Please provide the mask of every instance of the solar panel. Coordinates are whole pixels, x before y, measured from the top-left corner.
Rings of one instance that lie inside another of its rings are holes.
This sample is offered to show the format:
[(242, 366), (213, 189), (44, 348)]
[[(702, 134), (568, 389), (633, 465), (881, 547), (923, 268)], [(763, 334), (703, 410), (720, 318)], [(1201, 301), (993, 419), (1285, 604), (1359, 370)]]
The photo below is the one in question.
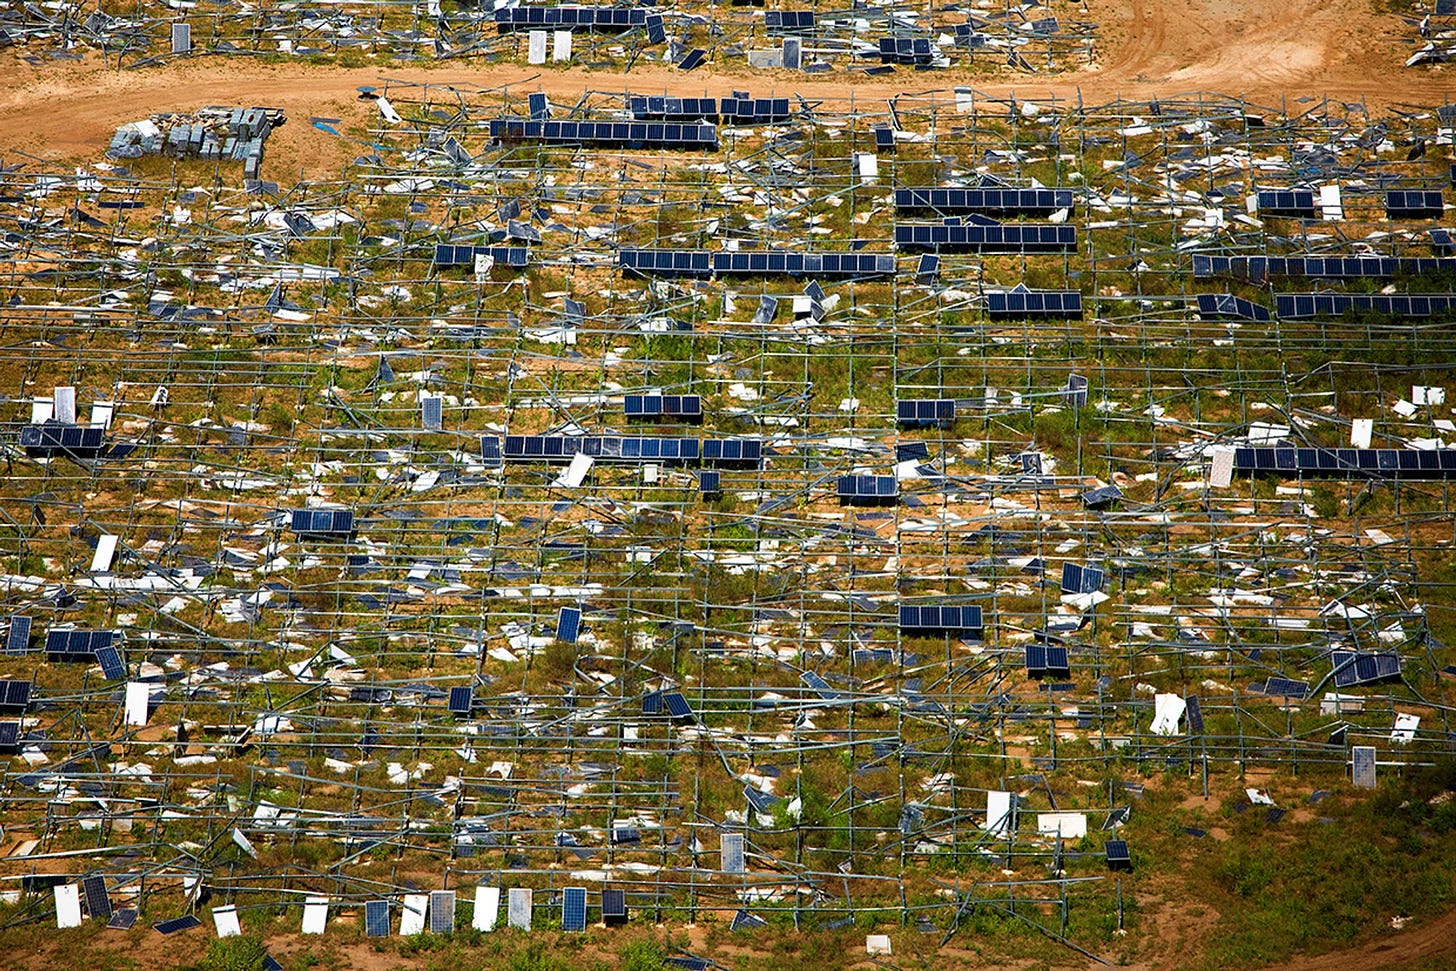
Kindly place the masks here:
[[(1456, 259), (1444, 257), (1324, 256), (1260, 257), (1227, 257), (1196, 255), (1192, 259), (1195, 278), (1227, 277), (1255, 282), (1260, 282), (1279, 277), (1383, 279), (1395, 277), (1446, 274), (1456, 271)], [(1433, 240), (1441, 230), (1431, 230)]]
[(1059, 676), (1067, 676), (1070, 672), (1068, 649), (1064, 646), (1048, 644), (1028, 644), (1025, 648), (1024, 660), (1028, 675), (1032, 677)]
[(73, 425), (51, 421), (40, 424), (23, 425), (20, 432), (19, 443), (29, 455), (40, 457), (67, 454), (79, 457), (94, 457), (104, 446), (104, 428)]
[(1105, 581), (1105, 570), (1099, 567), (1087, 566), (1071, 563), (1064, 563), (1061, 581), (1061, 592), (1068, 594), (1085, 594), (1100, 591)]
[(5, 652), (11, 655), (20, 655), (28, 652), (32, 628), (32, 618), (21, 615), (12, 615), (10, 619), (10, 626), (7, 636)]
[(679, 71), (690, 71), (701, 65), (706, 58), (707, 54), (706, 50), (702, 49), (692, 49), (676, 66)]
[(1107, 485), (1088, 490), (1082, 493), (1080, 499), (1088, 509), (1099, 509), (1104, 508), (1123, 498), (1122, 490), (1115, 485)]
[(1198, 312), (1204, 318), (1243, 319), (1267, 322), (1272, 319), (1269, 309), (1245, 299), (1228, 294), (1200, 294), (1196, 296)]
[(621, 32), (632, 28), (648, 26), (648, 11), (639, 8), (574, 6), (543, 7), (539, 6), (501, 8), (495, 11), (494, 22), (501, 33), (513, 31), (550, 29), (576, 31)]
[(739, 910), (735, 914), (730, 925), (730, 930), (735, 931), (760, 928), (766, 926), (767, 922), (762, 918), (752, 914), (745, 910)]
[(0, 753), (13, 754), (19, 750), (19, 737), (21, 726), (20, 722), (0, 722)]
[(453, 932), (455, 920), (455, 890), (441, 890), (430, 892), (429, 908), (430, 932), (436, 934), (448, 934)]
[(1307, 683), (1281, 677), (1272, 677), (1266, 682), (1264, 693), (1268, 695), (1289, 698), (1302, 699), (1307, 696), (1309, 688)]
[(263, 958), (262, 967), (263, 971), (284, 971), (283, 965), (270, 955), (265, 954)]
[(483, 256), (490, 260), (493, 266), (517, 269), (526, 267), (529, 262), (529, 249), (525, 247), (481, 246), (458, 244), (436, 244), (434, 262), (437, 267), (475, 267), (477, 258)]
[(180, 917), (155, 923), (153, 928), (163, 934), (167, 935), (191, 929), (201, 925), (201, 921), (195, 916), (189, 914)]
[(604, 888), (601, 893), (601, 904), (603, 921), (609, 925), (625, 923), (628, 917), (628, 912), (625, 899), (625, 891), (618, 889)]
[(106, 646), (96, 651), (96, 658), (102, 669), (104, 677), (109, 680), (124, 680), (129, 676), (126, 668), (117, 649), (113, 646)]
[(585, 931), (587, 922), (586, 889), (577, 887), (567, 887), (563, 892), (562, 926), (564, 931), (573, 932), (580, 932)]
[(667, 692), (662, 695), (662, 701), (672, 718), (690, 718), (694, 716), (693, 710), (681, 692)]
[(1353, 746), (1351, 750), (1352, 781), (1355, 786), (1361, 788), (1374, 788), (1376, 783), (1376, 749), (1372, 746)]
[(1126, 840), (1108, 840), (1105, 844), (1106, 861), (1111, 868), (1130, 867), (1131, 863), (1130, 849)]
[(449, 693), (447, 707), (450, 712), (457, 715), (470, 715), (473, 703), (473, 686), (458, 686), (449, 688)]
[(389, 902), (385, 900), (370, 900), (365, 903), (365, 914), (366, 936), (373, 938), (390, 937), (389, 916)]
[(1185, 716), (1189, 734), (1202, 734), (1204, 730), (1204, 722), (1200, 699), (1195, 695), (1190, 695), (1184, 699), (1185, 703)]
[(82, 891), (88, 912), (93, 919), (110, 919), (113, 913), (107, 892), (104, 877), (98, 876), (88, 876), (82, 880)]
[(784, 11), (766, 11), (765, 16), (765, 27), (767, 32), (771, 34), (813, 31), (816, 24), (815, 10), (790, 11)]
[(745, 873), (744, 842), (745, 838), (743, 833), (724, 833), (720, 839), (720, 867), (724, 873)]
[(425, 429), (438, 430), (443, 427), (443, 400), (437, 396), (425, 396), (421, 398), (422, 414), (422, 424)]
[(898, 248), (909, 250), (931, 249), (943, 251), (972, 251), (990, 253), (1048, 253), (1052, 252), (1075, 253), (1078, 247), (1076, 227), (1063, 224), (1008, 224), (1004, 225), (899, 223), (894, 228), (894, 239)]
[(579, 608), (563, 607), (559, 610), (556, 628), (555, 638), (559, 641), (570, 644), (576, 643), (579, 635), (582, 612)]
[(702, 470), (697, 475), (699, 490), (704, 496), (709, 496), (721, 494), (721, 472), (714, 470)]
[(9, 710), (23, 710), (28, 707), (33, 686), (30, 681), (7, 680), (0, 682), (0, 707)]
[(106, 925), (108, 929), (114, 929), (129, 930), (136, 922), (138, 914), (137, 910), (129, 908), (121, 908), (113, 911), (110, 919)]
[(1384, 652), (1364, 654), (1352, 651), (1334, 650), (1331, 654), (1335, 687), (1348, 687), (1400, 677), (1401, 667), (1399, 655), (1394, 652)]
[(338, 536), (351, 534), (354, 529), (354, 513), (350, 510), (326, 509), (304, 509), (292, 511), (290, 517), (290, 529), (301, 536)]

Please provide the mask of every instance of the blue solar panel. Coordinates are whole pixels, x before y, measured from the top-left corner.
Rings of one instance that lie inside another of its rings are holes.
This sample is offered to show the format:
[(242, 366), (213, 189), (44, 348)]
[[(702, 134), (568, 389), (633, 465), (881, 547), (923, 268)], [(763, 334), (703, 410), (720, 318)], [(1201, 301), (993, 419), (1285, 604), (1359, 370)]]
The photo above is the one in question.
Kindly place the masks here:
[(1438, 190), (1387, 190), (1385, 202), (1388, 219), (1414, 219), (1439, 218), (1443, 213), (1443, 193)]
[(843, 693), (831, 687), (827, 681), (816, 672), (807, 671), (800, 674), (801, 682), (820, 697), (827, 700), (836, 699), (842, 697)]
[(1350, 312), (1371, 312), (1394, 317), (1419, 318), (1449, 315), (1456, 311), (1456, 293), (1398, 294), (1289, 293), (1275, 294), (1275, 313), (1282, 319), (1303, 319), (1341, 316)]
[(18, 655), (27, 653), (31, 636), (32, 626), (32, 618), (20, 615), (12, 615), (10, 619), (10, 627), (7, 635), (5, 653), (12, 655)]
[(767, 922), (762, 918), (752, 914), (745, 910), (738, 910), (735, 915), (730, 925), (730, 930), (735, 931), (760, 928), (766, 926)]
[(453, 932), (455, 920), (455, 907), (456, 893), (451, 890), (444, 890), (430, 892), (429, 911), (430, 932), (436, 934), (448, 934)]
[(625, 898), (625, 890), (604, 888), (601, 893), (601, 906), (603, 919), (607, 924), (624, 922), (628, 915)]
[(265, 954), (263, 958), (262, 967), (262, 971), (284, 971), (284, 966), (278, 961), (270, 955)]
[(1262, 215), (1313, 218), (1316, 214), (1313, 190), (1259, 190), (1256, 194), (1257, 209)]
[(1308, 694), (1309, 688), (1307, 683), (1281, 677), (1274, 677), (1267, 680), (1264, 691), (1267, 695), (1298, 699), (1304, 699)]
[(900, 605), (898, 609), (898, 626), (900, 630), (915, 631), (979, 631), (983, 629), (982, 608), (977, 605)]
[(527, 461), (568, 462), (577, 454), (584, 454), (601, 461), (641, 461), (694, 462), (700, 458), (700, 441), (692, 438), (626, 438), (614, 436), (519, 436), (507, 435), (502, 451), (503, 459), (511, 461)]
[(113, 911), (110, 919), (106, 925), (108, 929), (115, 929), (128, 930), (135, 925), (138, 914), (137, 910), (130, 908), (121, 908)]
[(457, 715), (469, 715), (472, 709), (473, 701), (473, 686), (456, 686), (449, 689), (447, 707), (450, 712)]
[(496, 436), (482, 436), (480, 444), (482, 463), (486, 468), (500, 468), (503, 462), (503, 457), (500, 438)]
[(1267, 308), (1231, 294), (1199, 294), (1196, 299), (1199, 314), (1206, 318), (1243, 319), (1267, 322), (1271, 320), (1271, 314)]
[(490, 136), (495, 140), (536, 141), (548, 144), (595, 144), (604, 146), (636, 148), (718, 148), (717, 130), (712, 124), (574, 121), (562, 121), (503, 118), (489, 121)]
[(694, 712), (682, 693), (674, 691), (662, 694), (662, 703), (667, 709), (670, 716), (674, 718), (689, 718), (694, 717)]
[(337, 536), (351, 534), (354, 529), (354, 513), (348, 510), (314, 509), (293, 510), (290, 519), (291, 530), (301, 535), (324, 536)]
[(894, 203), (897, 210), (909, 212), (930, 211), (948, 214), (961, 213), (981, 213), (1019, 215), (1047, 215), (1073, 206), (1074, 194), (1072, 189), (1054, 188), (1007, 188), (973, 189), (901, 188), (894, 192)]
[(98, 652), (113, 645), (116, 632), (108, 630), (52, 630), (47, 633), (45, 651), (55, 660), (88, 662), (94, 659)]
[(927, 65), (932, 62), (933, 54), (929, 38), (886, 37), (878, 40), (878, 50), (882, 63), (893, 63)]
[(1382, 279), (1393, 277), (1443, 274), (1456, 272), (1456, 258), (1352, 256), (1232, 257), (1195, 255), (1192, 259), (1195, 278), (1227, 277), (1258, 282), (1278, 277)]
[(721, 494), (721, 473), (716, 470), (703, 470), (698, 473), (697, 478), (700, 493), (706, 496)]
[(793, 33), (811, 31), (816, 27), (816, 16), (815, 11), (809, 10), (793, 11), (786, 10), (782, 11), (766, 11), (765, 16), (765, 27), (768, 34)]
[(31, 681), (9, 680), (0, 681), (0, 707), (11, 711), (18, 710), (23, 711), (29, 706), (33, 685)]
[(628, 109), (636, 120), (683, 121), (714, 120), (718, 118), (718, 101), (714, 98), (704, 98), (661, 96), (628, 96)]
[(1061, 581), (1061, 591), (1068, 594), (1085, 594), (1100, 591), (1105, 580), (1105, 572), (1102, 568), (1071, 563), (1064, 563)]
[(576, 6), (545, 7), (541, 6), (522, 6), (495, 10), (494, 22), (500, 32), (547, 29), (610, 32), (621, 32), (631, 28), (647, 26), (648, 12), (640, 8)]
[(1393, 652), (1363, 653), (1335, 649), (1331, 654), (1331, 660), (1334, 670), (1334, 682), (1337, 687), (1350, 687), (1400, 677), (1401, 665), (1399, 655)]
[(1077, 252), (1077, 231), (1074, 226), (1057, 224), (997, 224), (993, 225), (971, 224), (899, 223), (894, 228), (894, 241), (899, 248), (909, 250), (933, 249), (944, 251), (961, 250), (994, 253)]
[(496, 266), (515, 268), (525, 268), (529, 261), (529, 249), (525, 247), (480, 246), (457, 244), (436, 244), (434, 262), (437, 267), (460, 266), (473, 267), (477, 256), (486, 256), (491, 258)]
[(109, 680), (125, 680), (127, 676), (127, 670), (117, 649), (113, 646), (108, 645), (95, 651), (96, 658), (102, 669), (104, 677)]
[(1126, 840), (1108, 840), (1105, 844), (1105, 851), (1107, 863), (1114, 867), (1121, 865), (1125, 866), (1131, 863), (1130, 849)]
[(992, 319), (1027, 319), (1034, 318), (1079, 319), (1083, 313), (1082, 296), (1079, 291), (1030, 290), (1021, 285), (1010, 291), (993, 291), (986, 294), (988, 316)]
[(51, 421), (41, 424), (25, 425), (20, 430), (19, 443), (30, 456), (47, 456), (59, 454), (68, 454), (80, 457), (94, 456), (104, 445), (104, 429), (97, 427), (73, 425)]
[(903, 426), (910, 427), (947, 426), (955, 420), (956, 402), (952, 399), (899, 399), (897, 403), (897, 422)]
[(365, 912), (366, 936), (373, 938), (386, 937), (390, 936), (389, 917), (389, 904), (387, 900), (366, 900)]
[(701, 454), (704, 461), (722, 465), (739, 465), (756, 466), (762, 462), (762, 442), (754, 439), (703, 439), (701, 445)]
[(1237, 447), (1234, 451), (1234, 471), (1245, 473), (1283, 474), (1295, 476), (1342, 478), (1442, 479), (1456, 477), (1456, 449), (1417, 450), (1401, 449), (1305, 448), (1275, 447)]
[(104, 876), (88, 876), (82, 880), (82, 891), (88, 912), (92, 919), (109, 919), (112, 915), (113, 911), (106, 888)]
[(1088, 509), (1103, 509), (1123, 498), (1122, 490), (1115, 485), (1107, 485), (1088, 490), (1082, 493), (1080, 499)]
[(1195, 695), (1190, 695), (1184, 699), (1185, 703), (1185, 715), (1189, 734), (1201, 734), (1204, 730), (1204, 722), (1200, 699)]
[(562, 925), (564, 931), (573, 932), (585, 931), (587, 920), (586, 890), (582, 888), (565, 888), (563, 892), (563, 908)]
[(882, 502), (896, 499), (898, 495), (898, 480), (893, 476), (855, 475), (841, 475), (837, 481), (837, 495), (840, 499), (854, 501)]
[(579, 608), (567, 607), (562, 607), (559, 611), (556, 628), (555, 638), (565, 643), (576, 643), (579, 635), (582, 612)]
[(701, 65), (706, 58), (707, 54), (706, 50), (702, 49), (693, 49), (676, 65), (677, 69), (681, 71), (690, 71)]
[(201, 921), (196, 917), (190, 914), (176, 918), (159, 922), (153, 925), (156, 930), (165, 935), (187, 930), (201, 926)]
[(672, 417), (695, 418), (701, 417), (703, 413), (700, 395), (625, 395), (624, 400), (624, 411), (627, 417)]

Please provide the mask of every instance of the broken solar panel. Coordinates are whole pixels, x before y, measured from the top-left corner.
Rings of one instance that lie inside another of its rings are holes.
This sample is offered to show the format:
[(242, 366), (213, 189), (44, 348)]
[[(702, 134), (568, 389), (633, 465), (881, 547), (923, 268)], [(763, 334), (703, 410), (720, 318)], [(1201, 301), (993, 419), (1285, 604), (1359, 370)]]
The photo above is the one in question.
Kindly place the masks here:
[(1444, 211), (1442, 191), (1437, 190), (1392, 189), (1385, 193), (1385, 205), (1387, 217), (1391, 219), (1417, 219), (1440, 218)]
[(366, 936), (371, 938), (390, 937), (389, 916), (389, 904), (387, 900), (368, 900), (365, 905), (365, 922)]
[(975, 189), (914, 187), (895, 189), (894, 204), (897, 210), (911, 212), (930, 211), (947, 214), (979, 213), (1030, 216), (1044, 216), (1073, 207), (1073, 189), (1051, 188), (979, 188)]
[(991, 291), (986, 294), (987, 315), (992, 319), (1030, 319), (1034, 318), (1079, 319), (1083, 314), (1082, 294), (1078, 291), (1031, 290), (1020, 285), (1010, 291)]
[(20, 615), (11, 615), (9, 629), (7, 633), (5, 653), (12, 655), (20, 655), (28, 652), (32, 628), (32, 617)]
[(351, 535), (354, 529), (354, 513), (350, 510), (326, 509), (301, 509), (292, 511), (290, 515), (290, 529), (301, 536), (328, 537), (338, 537)]
[(559, 609), (555, 632), (555, 639), (563, 643), (572, 644), (576, 643), (579, 636), (582, 613), (581, 608), (569, 607), (563, 607)]
[(745, 910), (738, 910), (731, 921), (730, 930), (734, 931), (758, 929), (767, 925), (767, 921)]
[(1203, 318), (1240, 319), (1267, 322), (1271, 320), (1271, 314), (1267, 308), (1231, 294), (1200, 294), (1196, 297), (1198, 312)]
[(677, 691), (663, 693), (661, 697), (662, 704), (666, 709), (671, 718), (694, 718), (694, 712), (683, 694)]
[(1335, 686), (1341, 688), (1399, 678), (1401, 673), (1400, 656), (1394, 652), (1364, 653), (1334, 649), (1331, 653)]
[(109, 630), (52, 630), (47, 632), (45, 651), (51, 660), (65, 662), (91, 662), (101, 649), (113, 646), (116, 632)]
[(898, 423), (905, 427), (928, 427), (932, 426), (947, 427), (955, 420), (956, 402), (952, 399), (899, 399), (896, 404)]
[(536, 141), (548, 144), (588, 144), (605, 147), (645, 148), (718, 148), (718, 135), (716, 127), (710, 124), (678, 123), (672, 122), (544, 121), (515, 118), (491, 119), (489, 126), (490, 137), (498, 141)]
[(1267, 680), (1263, 689), (1266, 695), (1291, 699), (1303, 699), (1308, 695), (1309, 689), (1308, 683), (1282, 677), (1272, 677)]
[(1102, 567), (1086, 566), (1068, 562), (1063, 564), (1060, 588), (1064, 594), (1086, 594), (1100, 591), (1105, 581), (1105, 571)]
[(563, 890), (562, 921), (563, 930), (570, 932), (581, 932), (586, 930), (587, 916), (586, 889), (578, 887), (568, 887)]
[(897, 247), (906, 250), (932, 249), (949, 252), (968, 251), (991, 253), (1076, 253), (1078, 244), (1076, 227), (1063, 224), (954, 224), (900, 223), (894, 227), (894, 241)]
[(106, 926), (110, 929), (128, 930), (135, 925), (138, 914), (137, 910), (130, 908), (119, 908), (114, 910)]
[(966, 633), (978, 633), (983, 630), (982, 608), (977, 605), (903, 605), (898, 606), (898, 628), (903, 631)]
[(624, 400), (624, 413), (627, 418), (676, 418), (697, 419), (702, 417), (703, 413), (700, 395), (625, 395)]
[(118, 650), (114, 645), (106, 645), (96, 650), (95, 654), (96, 660), (102, 668), (103, 676), (109, 680), (125, 680), (127, 676), (127, 670)]
[(1185, 697), (1185, 718), (1189, 734), (1202, 734), (1204, 730), (1204, 722), (1200, 699), (1196, 694)]
[(1235, 447), (1233, 464), (1234, 471), (1242, 473), (1353, 479), (1366, 478), (1439, 479), (1456, 477), (1456, 449), (1380, 449), (1281, 447)]
[(1282, 319), (1308, 319), (1338, 317), (1354, 312), (1372, 313), (1401, 318), (1447, 317), (1456, 312), (1456, 293), (1390, 294), (1355, 294), (1324, 292), (1278, 293), (1274, 295), (1276, 315)]
[(1403, 276), (1443, 275), (1456, 272), (1456, 258), (1438, 257), (1328, 256), (1256, 257), (1230, 257), (1194, 255), (1192, 261), (1195, 278), (1227, 277), (1258, 282), (1278, 277), (1381, 279)]
[(1258, 190), (1256, 194), (1256, 206), (1259, 213), (1263, 215), (1280, 217), (1315, 218), (1318, 214), (1315, 204), (1314, 191), (1306, 189), (1277, 189), (1273, 190)]
[(1084, 506), (1091, 510), (1104, 509), (1123, 498), (1123, 492), (1118, 486), (1110, 484), (1087, 490), (1081, 494), (1080, 498)]
[(837, 480), (836, 492), (839, 499), (852, 503), (877, 504), (894, 502), (898, 497), (898, 480), (893, 476), (863, 475), (840, 475)]
[(105, 430), (99, 427), (65, 424), (56, 421), (22, 426), (19, 436), (19, 443), (29, 456), (48, 457), (60, 455), (69, 455), (81, 458), (96, 458), (104, 446)]
[(494, 22), (501, 32), (532, 30), (551, 30), (617, 32), (646, 27), (648, 11), (639, 7), (609, 6), (519, 6), (499, 9), (494, 12)]
[(482, 246), (455, 244), (436, 244), (433, 262), (438, 267), (449, 267), (456, 266), (475, 267), (478, 257), (486, 257), (496, 266), (502, 266), (517, 269), (527, 267), (529, 260), (529, 249), (524, 247)]

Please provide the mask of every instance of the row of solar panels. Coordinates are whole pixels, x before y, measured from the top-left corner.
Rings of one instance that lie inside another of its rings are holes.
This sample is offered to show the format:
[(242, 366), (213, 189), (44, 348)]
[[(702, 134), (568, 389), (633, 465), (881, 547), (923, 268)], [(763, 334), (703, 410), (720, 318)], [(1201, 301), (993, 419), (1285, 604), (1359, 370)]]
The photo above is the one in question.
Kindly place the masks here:
[(514, 461), (547, 460), (569, 460), (579, 453), (604, 461), (637, 461), (710, 462), (757, 465), (762, 459), (762, 441), (751, 439), (645, 438), (608, 436), (531, 436), (507, 435), (501, 455), (503, 459)]
[(660, 25), (661, 17), (642, 8), (597, 6), (516, 6), (496, 10), (494, 20), (500, 30), (538, 29), (592, 30), (619, 31), (635, 27), (647, 27), (649, 18), (653, 16)]
[(930, 39), (921, 37), (886, 37), (878, 39), (878, 53), (882, 63), (919, 64), (929, 64), (934, 56)]
[(1338, 317), (1350, 312), (1367, 312), (1396, 317), (1413, 317), (1418, 318), (1449, 315), (1456, 311), (1456, 293), (1400, 294), (1287, 293), (1274, 295), (1276, 315), (1283, 319), (1305, 319), (1327, 317)]
[(1363, 278), (1376, 279), (1444, 273), (1456, 273), (1456, 258), (1420, 257), (1338, 256), (1252, 257), (1227, 257), (1195, 255), (1192, 259), (1194, 278), (1224, 277), (1260, 281), (1275, 277), (1340, 278)]
[(292, 510), (290, 518), (291, 529), (296, 533), (306, 535), (336, 535), (352, 533), (355, 527), (354, 513), (350, 510), (319, 509)]
[(53, 422), (25, 425), (20, 429), (19, 443), (29, 454), (38, 456), (65, 453), (83, 456), (97, 454), (105, 445), (105, 430), (99, 427)]
[(858, 278), (893, 275), (895, 271), (894, 257), (886, 254), (854, 253), (797, 253), (774, 251), (737, 252), (727, 251), (644, 249), (622, 249), (618, 255), (618, 266), (630, 272), (668, 276), (705, 277), (716, 275), (765, 275), (816, 276), (828, 278)]
[(943, 213), (992, 213), (1030, 215), (1047, 215), (1062, 209), (1069, 209), (1073, 204), (1073, 190), (1061, 188), (952, 188), (909, 187), (896, 189), (894, 193), (894, 205), (898, 211), (935, 211)]
[(1456, 449), (1421, 450), (1294, 447), (1239, 447), (1234, 450), (1234, 471), (1249, 473), (1275, 473), (1346, 478), (1385, 477), (1416, 479), (1456, 478)]
[(712, 97), (629, 96), (627, 100), (628, 107), (635, 119), (643, 121), (677, 121), (710, 120), (739, 125), (783, 122), (791, 117), (788, 98), (725, 97), (720, 100)]
[(1074, 226), (1053, 224), (1009, 224), (1001, 225), (900, 223), (894, 227), (894, 239), (897, 246), (903, 249), (971, 250), (985, 252), (1077, 252), (1077, 230)]
[(525, 268), (528, 264), (529, 250), (523, 247), (485, 246), (443, 244), (436, 244), (434, 262), (438, 266), (474, 266), (477, 257), (484, 256), (493, 260), (495, 264), (515, 268)]
[(673, 417), (696, 418), (704, 415), (700, 395), (625, 395), (624, 400), (624, 412), (627, 417)]
[(893, 476), (869, 475), (840, 475), (837, 481), (836, 493), (839, 498), (853, 502), (858, 501), (879, 502), (898, 498), (898, 480)]
[(489, 132), (492, 139), (534, 140), (549, 143), (593, 144), (617, 147), (650, 147), (671, 148), (718, 147), (717, 129), (710, 124), (663, 122), (557, 121), (505, 118), (490, 120)]
[(897, 403), (897, 421), (903, 425), (914, 426), (948, 425), (955, 420), (956, 403), (954, 399), (899, 399)]
[(975, 605), (900, 605), (898, 609), (898, 628), (903, 631), (949, 632), (957, 631), (978, 632), (984, 630), (982, 607)]
[[(1385, 197), (1385, 206), (1388, 217), (1394, 219), (1438, 218), (1443, 212), (1443, 194), (1436, 190), (1396, 190), (1387, 190)], [(1256, 191), (1256, 204), (1259, 211), (1268, 215), (1313, 218), (1318, 214), (1314, 191), (1306, 189), (1277, 189)]]

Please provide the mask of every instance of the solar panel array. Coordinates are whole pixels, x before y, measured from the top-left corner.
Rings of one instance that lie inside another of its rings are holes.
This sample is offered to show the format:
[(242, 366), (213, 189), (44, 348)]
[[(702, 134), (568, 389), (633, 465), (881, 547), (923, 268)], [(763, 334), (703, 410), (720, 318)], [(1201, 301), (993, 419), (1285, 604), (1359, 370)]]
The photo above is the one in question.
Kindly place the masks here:
[(918, 65), (928, 65), (934, 59), (930, 39), (921, 37), (886, 37), (878, 39), (878, 54), (882, 62)]
[(5, 653), (12, 655), (24, 654), (28, 652), (32, 628), (32, 618), (21, 615), (11, 615), (9, 629), (7, 633)]
[(1198, 294), (1196, 300), (1198, 312), (1205, 317), (1232, 318), (1267, 322), (1272, 319), (1270, 312), (1267, 308), (1245, 299), (1228, 294)]
[(895, 273), (894, 257), (886, 254), (858, 253), (796, 253), (779, 251), (719, 252), (687, 250), (622, 249), (618, 255), (618, 265), (624, 270), (642, 274), (706, 278), (711, 276), (764, 275), (808, 276), (829, 279), (887, 276)]
[(1279, 216), (1313, 218), (1317, 215), (1314, 198), (1314, 193), (1310, 190), (1299, 189), (1289, 190), (1259, 190), (1256, 194), (1256, 203), (1259, 213), (1270, 216)]
[(1274, 295), (1276, 316), (1288, 320), (1338, 317), (1351, 312), (1371, 313), (1404, 318), (1424, 318), (1450, 315), (1456, 312), (1456, 293), (1404, 294), (1315, 293), (1282, 293)]
[(313, 535), (347, 535), (353, 532), (355, 527), (354, 514), (352, 510), (324, 509), (303, 509), (292, 511), (290, 515), (290, 527), (295, 533)]
[(814, 10), (772, 10), (765, 12), (765, 28), (770, 34), (812, 31), (816, 25), (816, 15)]
[(893, 476), (861, 475), (843, 475), (838, 477), (836, 489), (837, 495), (842, 499), (853, 501), (878, 501), (892, 500), (898, 497), (898, 480)]
[(439, 267), (462, 266), (474, 266), (478, 257), (486, 257), (494, 261), (494, 265), (520, 269), (528, 266), (530, 251), (525, 247), (466, 245), (462, 244), (437, 244), (434, 251), (434, 264)]
[(907, 631), (981, 631), (984, 626), (981, 606), (975, 605), (903, 605), (898, 606), (898, 628)]
[(956, 419), (956, 402), (952, 399), (901, 399), (896, 402), (897, 420), (901, 425), (909, 427), (947, 426)]
[(116, 632), (109, 630), (53, 630), (47, 632), (45, 652), (54, 658), (61, 660), (75, 660), (90, 661), (102, 649), (113, 646)]
[(986, 296), (987, 314), (992, 319), (1035, 318), (1044, 317), (1062, 319), (1077, 319), (1083, 314), (1081, 291), (1023, 290), (991, 291)]
[(1077, 249), (1077, 231), (1075, 226), (1045, 224), (1007, 224), (1001, 225), (900, 223), (895, 226), (894, 239), (897, 247), (910, 250), (932, 248), (947, 251), (965, 250), (994, 253), (1045, 253), (1054, 252), (1075, 253)]
[(1395, 189), (1386, 191), (1385, 204), (1388, 219), (1417, 219), (1440, 218), (1444, 213), (1443, 194), (1438, 190)]
[(502, 453), (506, 461), (557, 460), (568, 461), (577, 454), (587, 455), (596, 460), (632, 462), (642, 461), (695, 462), (708, 458), (703, 453), (703, 442), (695, 438), (648, 438), (605, 436), (529, 436), (507, 435)]
[(1334, 649), (1331, 654), (1335, 686), (1341, 689), (1400, 677), (1401, 665), (1399, 654), (1395, 652), (1380, 652), (1366, 653)]
[(718, 134), (716, 128), (710, 124), (658, 122), (558, 121), (506, 118), (490, 120), (489, 133), (492, 139), (525, 140), (565, 144), (587, 144), (604, 147), (635, 148), (718, 148)]
[(1065, 646), (1042, 644), (1028, 644), (1025, 648), (1025, 667), (1030, 677), (1067, 676), (1070, 672), (1069, 651)]
[(647, 26), (649, 11), (641, 7), (612, 6), (608, 7), (576, 6), (514, 6), (497, 9), (494, 14), (495, 23), (501, 31), (538, 29), (618, 31)]
[(1060, 587), (1062, 592), (1070, 594), (1084, 594), (1100, 591), (1105, 581), (1105, 570), (1099, 567), (1082, 565), (1068, 562), (1063, 564)]
[(1058, 211), (1070, 209), (1074, 204), (1074, 190), (1061, 188), (954, 188), (908, 187), (895, 189), (894, 202), (897, 211), (933, 211), (946, 214), (965, 213), (978, 213), (1046, 216)]
[(28, 425), (20, 428), (19, 443), (28, 453), (40, 455), (68, 453), (83, 456), (93, 455), (101, 450), (105, 443), (105, 432), (103, 428), (46, 422), (48, 423)]
[(1245, 447), (1234, 449), (1233, 469), (1237, 472), (1339, 478), (1445, 479), (1456, 476), (1456, 449), (1372, 449), (1293, 447)]
[(700, 395), (626, 395), (624, 399), (624, 411), (627, 417), (672, 417), (695, 418), (702, 417), (703, 411)]

